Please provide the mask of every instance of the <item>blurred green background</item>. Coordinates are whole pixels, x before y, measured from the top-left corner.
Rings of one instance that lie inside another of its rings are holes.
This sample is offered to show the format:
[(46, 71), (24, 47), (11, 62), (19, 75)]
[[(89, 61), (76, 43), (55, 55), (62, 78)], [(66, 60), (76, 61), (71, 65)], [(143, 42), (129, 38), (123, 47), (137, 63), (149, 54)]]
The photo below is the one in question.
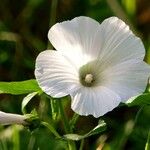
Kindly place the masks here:
[[(100, 22), (111, 16), (117, 16), (127, 23), (135, 34), (141, 38), (144, 44), (146, 51), (145, 61), (150, 64), (150, 0), (0, 0), (0, 81), (20, 81), (34, 78), (34, 71), (35, 59), (40, 52), (51, 46), (48, 40), (47, 35), (49, 29), (55, 22), (59, 22), (73, 18), (77, 16), (88, 16), (93, 18)], [(112, 112), (107, 114), (102, 118), (108, 123), (108, 127), (107, 131), (100, 135), (93, 136), (84, 140), (84, 149), (87, 150), (101, 149), (108, 150), (142, 150), (144, 149), (150, 127), (150, 106), (146, 106), (142, 108), (135, 122), (135, 118), (140, 109), (139, 107), (129, 108), (124, 106), (117, 108)], [(26, 129), (21, 126), (17, 126), (0, 126), (0, 150), (57, 150), (66, 149), (66, 142), (61, 140), (55, 139), (53, 135), (46, 129), (42, 127), (31, 133)], [(21, 114), (21, 104), (22, 100), (25, 95), (17, 96), (2, 94), (4, 95), (0, 95), (0, 110), (8, 112)], [(36, 108), (41, 118), (51, 121), (50, 117), (51, 113), (50, 102), (44, 94), (42, 97), (36, 97), (31, 100), (28, 106), (28, 114), (32, 109)], [(96, 125), (97, 125), (98, 120), (91, 116), (87, 117), (80, 117), (75, 128), (75, 133), (84, 134)], [(63, 101), (66, 112), (69, 117), (71, 117), (73, 113), (70, 107), (70, 101)], [(64, 131), (60, 118), (54, 124), (58, 131), (63, 135)], [(79, 147), (79, 142), (77, 142), (77, 147)]]

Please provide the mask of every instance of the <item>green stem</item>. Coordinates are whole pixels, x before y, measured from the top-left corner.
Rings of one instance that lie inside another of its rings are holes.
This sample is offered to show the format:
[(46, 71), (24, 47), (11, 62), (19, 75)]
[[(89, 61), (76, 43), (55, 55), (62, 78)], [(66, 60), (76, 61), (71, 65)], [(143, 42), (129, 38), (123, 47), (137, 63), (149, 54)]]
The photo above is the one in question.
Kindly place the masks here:
[(35, 143), (35, 136), (32, 134), (34, 133), (32, 133), (29, 141), (27, 150), (33, 150)]
[[(58, 1), (59, 0), (53, 0), (51, 1), (51, 5), (50, 18), (49, 25), (50, 27), (55, 24), (56, 20), (57, 7)], [(54, 48), (53, 47), (49, 42), (48, 40), (47, 48), (52, 49), (50, 48)]]
[(59, 103), (58, 103), (60, 111), (61, 118), (63, 122), (65, 132), (68, 133), (70, 133), (70, 127), (68, 121), (68, 120), (64, 111), (61, 100), (59, 100)]
[[(70, 133), (71, 131), (68, 120), (64, 111), (61, 100), (59, 102), (59, 106), (61, 118), (64, 126), (65, 133)], [(76, 150), (76, 146), (74, 141), (68, 140), (68, 146), (69, 150)]]
[(74, 128), (74, 124), (75, 125), (79, 117), (79, 115), (75, 113), (74, 114), (70, 122), (69, 122), (71, 130), (71, 132)]
[(150, 148), (150, 129), (149, 131), (147, 141), (145, 146), (145, 150), (149, 150)]
[(76, 150), (76, 146), (74, 141), (68, 140), (68, 146), (69, 150)]
[[(48, 16), (50, 16), (49, 21), (49, 27), (50, 27), (55, 24), (56, 20), (56, 16), (57, 8), (58, 0), (51, 0), (51, 1), (50, 15)], [(52, 98), (50, 98), (50, 101), (52, 113), (52, 119), (56, 121), (57, 119), (58, 114), (57, 111), (58, 113), (57, 108), (57, 102), (54, 102), (56, 101)], [(48, 39), (47, 48), (48, 49), (53, 49), (53, 47), (51, 43), (50, 43)]]
[(50, 25), (49, 23), (50, 27), (55, 24), (56, 20), (56, 18), (57, 6), (58, 0), (52, 0), (51, 5), (50, 19)]
[(60, 100), (53, 99), (55, 98), (50, 97), (50, 101), (51, 107), (52, 117), (53, 121), (56, 121), (57, 120), (59, 115), (59, 111), (58, 102)]
[(53, 126), (46, 122), (42, 122), (41, 124), (48, 128), (50, 131), (51, 132), (58, 138), (62, 138), (61, 137), (58, 132), (57, 132)]
[(20, 143), (19, 130), (17, 127), (17, 126), (14, 125), (13, 128), (13, 133), (12, 137), (13, 143), (13, 148), (11, 149), (15, 150), (19, 150), (20, 148)]
[(84, 143), (84, 139), (82, 139), (81, 142), (79, 150), (83, 150)]
[[(67, 119), (66, 115), (63, 109), (61, 101), (58, 100), (58, 103), (60, 111), (61, 118), (63, 122), (65, 132), (68, 133), (71, 131), (70, 126), (69, 128), (69, 123)], [(57, 6), (58, 0), (52, 0), (51, 5), (50, 20), (49, 26), (51, 27), (56, 22), (56, 18)], [(69, 150), (76, 150), (75, 143), (72, 141), (68, 140), (68, 144)], [(48, 44), (47, 48), (52, 48), (53, 46), (48, 42), (47, 46)], [(60, 135), (56, 132), (53, 133), (58, 136)], [(49, 126), (48, 129), (49, 127), (51, 131), (51, 129)], [(53, 107), (53, 105), (50, 106)], [(48, 123), (47, 126), (49, 125)]]

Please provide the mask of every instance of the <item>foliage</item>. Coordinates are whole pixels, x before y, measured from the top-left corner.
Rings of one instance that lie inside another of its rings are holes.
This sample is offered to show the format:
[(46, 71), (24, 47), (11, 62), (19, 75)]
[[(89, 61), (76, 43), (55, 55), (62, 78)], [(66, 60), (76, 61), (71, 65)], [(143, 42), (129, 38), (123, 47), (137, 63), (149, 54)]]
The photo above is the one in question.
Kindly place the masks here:
[(48, 43), (47, 36), (47, 32), (54, 23), (84, 15), (94, 18), (100, 22), (106, 18), (114, 15), (126, 21), (134, 32), (136, 34), (142, 38), (146, 49), (145, 61), (150, 64), (150, 41), (149, 22), (148, 17), (145, 17), (145, 13), (148, 8), (148, 0), (143, 1), (129, 0), (73, 0), (67, 1), (49, 0), (25, 0), (19, 1), (15, 0), (11, 1), (7, 0), (0, 0), (1, 5), (0, 6), (0, 73), (0, 109), (8, 112), (24, 114), (28, 116), (27, 122), (31, 125), (25, 127), (18, 125), (0, 126), (0, 149), (5, 150), (32, 150), (41, 149), (46, 150), (50, 149), (54, 150), (67, 149), (68, 145), (74, 149), (76, 143), (77, 149), (84, 149), (89, 150), (96, 149), (113, 150), (134, 149), (139, 150), (143, 149), (148, 150), (150, 146), (150, 136), (149, 132), (150, 128), (149, 124), (150, 122), (150, 89), (148, 84), (147, 91), (143, 94), (139, 95), (130, 99), (124, 104), (103, 116), (101, 122), (90, 116), (86, 117), (74, 115), (70, 107), (70, 97), (64, 97), (61, 102), (55, 101), (52, 97), (48, 97), (42, 92), (34, 78), (34, 67), (35, 59), (39, 52), (47, 48), (51, 49), (53, 47)]
[(38, 85), (36, 81), (37, 80), (26, 80), (28, 81), (14, 82), (0, 82), (0, 94), (14, 94), (12, 95), (27, 94), (33, 92), (40, 92), (41, 90)]

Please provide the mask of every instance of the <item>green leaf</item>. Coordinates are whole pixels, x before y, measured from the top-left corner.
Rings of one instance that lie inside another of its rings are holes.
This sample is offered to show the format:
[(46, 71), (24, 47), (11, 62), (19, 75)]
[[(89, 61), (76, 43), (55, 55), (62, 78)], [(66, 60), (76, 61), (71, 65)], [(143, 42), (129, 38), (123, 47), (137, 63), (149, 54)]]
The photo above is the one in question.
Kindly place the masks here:
[(106, 123), (102, 120), (100, 120), (98, 125), (93, 129), (91, 131), (84, 135), (72, 134), (68, 134), (64, 135), (65, 138), (70, 140), (74, 140), (77, 141), (88, 137), (92, 135), (98, 134), (106, 130)]
[(144, 105), (150, 105), (150, 93), (144, 93), (144, 94), (136, 96), (133, 97), (129, 99), (126, 103), (129, 107), (136, 106), (137, 105), (141, 105), (139, 106)]
[(98, 125), (92, 130), (87, 134), (86, 135), (87, 137), (93, 135), (100, 133), (106, 130), (106, 122), (105, 124), (104, 120), (100, 120)]
[(147, 141), (145, 146), (145, 150), (150, 150), (150, 129), (149, 131)]
[(37, 83), (37, 81), (33, 79), (24, 81), (16, 82), (0, 82), (0, 94), (5, 94), (3, 93), (17, 95), (22, 94), (26, 94), (34, 92), (41, 92), (41, 90)]
[(25, 108), (26, 106), (33, 97), (37, 94), (38, 94), (38, 92), (34, 92), (29, 94), (25, 97), (24, 98), (22, 102), (22, 109), (21, 109), (23, 114), (26, 114), (26, 109)]

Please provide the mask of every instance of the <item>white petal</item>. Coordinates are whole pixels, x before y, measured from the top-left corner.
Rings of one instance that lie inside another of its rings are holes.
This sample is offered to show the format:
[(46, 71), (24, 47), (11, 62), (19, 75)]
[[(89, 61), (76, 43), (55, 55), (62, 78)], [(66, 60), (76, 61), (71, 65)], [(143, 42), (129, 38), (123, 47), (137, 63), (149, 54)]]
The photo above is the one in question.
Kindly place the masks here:
[(71, 91), (76, 89), (79, 83), (78, 73), (75, 67), (70, 64), (67, 59), (64, 58), (59, 52), (51, 50), (46, 50), (48, 51), (42, 51), (44, 52), (40, 53), (36, 60), (36, 62), (35, 75), (40, 87), (41, 87), (44, 92), (54, 97), (62, 97), (68, 95)]
[(7, 113), (0, 111), (0, 124), (6, 125), (9, 124), (21, 124), (25, 125), (27, 123), (25, 121), (26, 117), (22, 115), (15, 114), (9, 113)]
[(120, 96), (122, 101), (125, 101), (129, 99), (130, 97), (135, 96), (144, 92), (145, 91), (148, 80), (148, 78), (150, 75), (150, 66), (144, 62), (141, 62), (135, 63), (134, 60), (130, 60), (132, 61), (124, 62), (122, 63), (110, 68), (106, 69), (102, 74), (104, 74), (101, 76), (105, 76), (105, 85), (102, 85), (107, 87), (118, 94)]
[(99, 52), (99, 60), (103, 63), (111, 66), (119, 63), (125, 61), (132, 59), (136, 59), (137, 62), (143, 60), (145, 54), (145, 50), (141, 40), (133, 34), (128, 25), (127, 25), (121, 20), (116, 17), (110, 17), (102, 22), (101, 27), (101, 35), (103, 40), (102, 44), (103, 44), (101, 49)]
[(91, 60), (93, 55), (95, 56), (97, 55), (97, 51), (99, 51), (101, 43), (100, 44), (101, 40), (99, 36), (97, 39), (97, 33), (99, 29), (100, 31), (100, 24), (96, 21), (88, 17), (77, 17), (70, 21), (63, 21), (65, 22), (55, 24), (49, 31), (48, 36), (49, 39), (52, 44), (56, 49), (60, 51), (65, 55), (66, 55), (75, 63), (77, 63), (77, 66), (80, 66), (86, 63), (90, 60)]
[(72, 101), (71, 108), (77, 113), (81, 115), (86, 115), (86, 116), (91, 114), (92, 115), (97, 118), (98, 117), (99, 117), (110, 111), (116, 107), (117, 107), (120, 102), (120, 97), (115, 93), (107, 88), (100, 86), (101, 87), (89, 88), (82, 88), (77, 91), (73, 94), (72, 95)]

